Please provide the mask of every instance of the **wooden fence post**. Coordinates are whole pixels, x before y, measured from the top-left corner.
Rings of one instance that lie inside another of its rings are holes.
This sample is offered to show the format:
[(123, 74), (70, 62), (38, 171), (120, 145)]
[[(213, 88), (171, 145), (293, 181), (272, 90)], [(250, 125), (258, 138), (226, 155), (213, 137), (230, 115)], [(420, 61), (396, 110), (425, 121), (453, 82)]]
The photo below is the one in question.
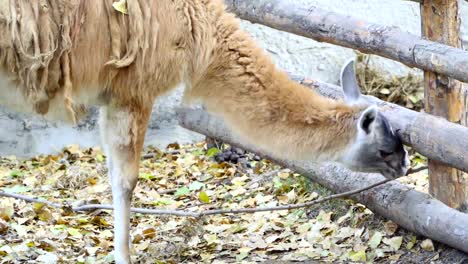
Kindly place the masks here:
[[(425, 91), (425, 108), (426, 112), (434, 115), (443, 117), (452, 122), (468, 126), (467, 116), (468, 108), (468, 92), (463, 83), (429, 71), (425, 71), (424, 75)], [(461, 43), (459, 35), (460, 27), (459, 7), (461, 3), (457, 0), (423, 0), (421, 5), (422, 31), (425, 37), (432, 41), (438, 42), (455, 47), (461, 47)], [(466, 209), (468, 198), (468, 174), (445, 165), (439, 162), (433, 160), (429, 160), (429, 190), (432, 195), (449, 206), (455, 208)], [(459, 155), (468, 155), (468, 150), (464, 153), (459, 153)], [(451, 140), (457, 140), (457, 137)]]

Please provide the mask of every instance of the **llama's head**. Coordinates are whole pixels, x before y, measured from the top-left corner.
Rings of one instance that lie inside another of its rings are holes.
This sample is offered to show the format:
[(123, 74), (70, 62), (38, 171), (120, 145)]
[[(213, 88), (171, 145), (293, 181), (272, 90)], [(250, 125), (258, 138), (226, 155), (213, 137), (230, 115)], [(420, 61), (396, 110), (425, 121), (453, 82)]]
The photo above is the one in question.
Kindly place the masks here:
[[(404, 148), (400, 137), (397, 132), (393, 129), (385, 116), (379, 112), (378, 107), (374, 105), (370, 105), (361, 113), (356, 125), (358, 131), (355, 140), (342, 158), (342, 162), (349, 168), (356, 171), (365, 172), (374, 172), (383, 174), (387, 178), (396, 178), (405, 175), (408, 169), (409, 161), (407, 152)], [(345, 102), (350, 105), (362, 104), (366, 104), (356, 80), (354, 68), (354, 61), (350, 60), (343, 68), (341, 75), (341, 83), (345, 97)]]

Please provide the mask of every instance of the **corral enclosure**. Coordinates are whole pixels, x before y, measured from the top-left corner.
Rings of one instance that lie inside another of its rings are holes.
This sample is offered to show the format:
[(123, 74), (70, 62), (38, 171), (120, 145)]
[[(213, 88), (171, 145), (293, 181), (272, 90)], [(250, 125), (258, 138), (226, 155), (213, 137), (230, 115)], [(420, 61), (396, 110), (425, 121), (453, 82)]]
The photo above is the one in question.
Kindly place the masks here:
[[(286, 71), (331, 83), (337, 84), (340, 69), (344, 61), (356, 55), (353, 50), (315, 41), (247, 22), (242, 22), (243, 26), (259, 43), (266, 50), (271, 54), (277, 64)], [(55, 152), (59, 150), (66, 145), (75, 143), (84, 146), (94, 146), (99, 144), (99, 136), (96, 119), (98, 111), (93, 111), (91, 117), (78, 127), (74, 128), (57, 123), (51, 123), (37, 118), (6, 111), (0, 111), (0, 155), (17, 155), (21, 156)], [(421, 32), (419, 3), (408, 1), (380, 0), (300, 0), (301, 6), (313, 5), (331, 11), (362, 18), (371, 23), (396, 26), (403, 30), (419, 36)], [(158, 100), (154, 107), (152, 120), (146, 143), (158, 146), (164, 146), (171, 142), (176, 141), (183, 143), (201, 139), (202, 136), (179, 127), (175, 115), (174, 107), (178, 106), (183, 87), (179, 87), (176, 92)], [(405, 75), (410, 72), (420, 74), (420, 70), (412, 70), (396, 62), (372, 56), (371, 65), (384, 75)], [(462, 19), (468, 16), (468, 3), (462, 1), (461, 11), (462, 23), (462, 33), (461, 37), (464, 43), (468, 43), (468, 19)]]

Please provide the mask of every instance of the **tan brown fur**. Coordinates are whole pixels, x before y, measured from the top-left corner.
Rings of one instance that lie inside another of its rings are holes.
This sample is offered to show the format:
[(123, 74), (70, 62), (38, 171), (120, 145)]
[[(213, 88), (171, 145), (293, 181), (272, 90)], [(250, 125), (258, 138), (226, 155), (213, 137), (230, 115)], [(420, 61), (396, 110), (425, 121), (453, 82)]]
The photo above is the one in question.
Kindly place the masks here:
[(216, 40), (218, 44), (214, 50), (210, 65), (199, 82), (194, 84), (187, 96), (201, 98), (211, 111), (221, 113), (225, 120), (247, 140), (268, 150), (286, 157), (299, 159), (306, 158), (316, 160), (336, 159), (346, 147), (356, 137), (356, 122), (362, 109), (357, 107), (350, 107), (341, 102), (325, 98), (290, 80), (285, 73), (277, 69), (270, 59), (251, 39), (246, 33), (239, 29), (238, 21), (230, 14), (219, 12), (223, 14), (217, 20)]
[[(222, 2), (217, 0), (155, 1), (141, 0), (128, 2), (129, 16), (118, 13), (111, 7), (111, 1), (81, 1), (77, 0), (43, 1), (10, 0), (10, 12), (2, 11), (3, 17), (10, 17), (9, 28), (1, 27), (2, 33), (10, 33), (10, 43), (4, 39), (0, 48), (2, 68), (14, 74), (26, 96), (30, 98), (36, 106), (36, 111), (42, 114), (48, 111), (48, 101), (60, 93), (69, 111), (74, 94), (88, 93), (87, 89), (97, 89), (115, 104), (126, 106), (146, 107), (153, 102), (155, 97), (175, 87), (178, 83), (185, 82), (191, 87), (187, 93), (187, 98), (201, 98), (213, 112), (221, 112), (228, 122), (249, 139), (269, 149), (289, 156), (310, 158), (316, 154), (331, 154), (341, 150), (355, 136), (354, 121), (361, 109), (352, 109), (341, 103), (324, 98), (289, 80), (239, 27), (237, 19), (225, 12)], [(18, 23), (13, 23), (15, 11), (20, 18)], [(62, 22), (63, 28), (58, 30)]]
[[(104, 147), (107, 151), (114, 196), (114, 206), (124, 210), (116, 212), (116, 227), (128, 229), (129, 200), (137, 179), (139, 158), (152, 105), (155, 98), (182, 83), (187, 85), (186, 100), (202, 100), (211, 111), (218, 113), (243, 137), (258, 146), (288, 158), (304, 158), (318, 160), (338, 160), (357, 135), (356, 122), (362, 109), (357, 107), (348, 107), (344, 103), (325, 98), (288, 79), (287, 75), (275, 67), (271, 60), (239, 26), (237, 19), (226, 11), (222, 0), (127, 0), (129, 15), (122, 14), (112, 9), (112, 0), (96, 1), (74, 0), (0, 0), (0, 70), (10, 78), (15, 89), (20, 89), (27, 102), (38, 114), (46, 114), (50, 111), (69, 111), (72, 123), (80, 116), (84, 105), (103, 105), (102, 127)], [(128, 233), (118, 233), (116, 228), (116, 252), (121, 252), (116, 258), (117, 263), (128, 263)], [(1, 93), (0, 97), (9, 97)]]

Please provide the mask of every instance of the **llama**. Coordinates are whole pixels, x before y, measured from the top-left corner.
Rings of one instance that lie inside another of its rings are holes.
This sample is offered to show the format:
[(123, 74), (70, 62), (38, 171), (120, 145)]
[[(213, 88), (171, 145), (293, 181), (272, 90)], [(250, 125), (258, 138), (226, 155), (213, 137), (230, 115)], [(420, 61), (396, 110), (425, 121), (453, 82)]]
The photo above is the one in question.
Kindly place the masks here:
[(237, 19), (226, 11), (222, 0), (127, 0), (128, 15), (113, 10), (111, 0), (97, 1), (71, 0), (4, 0), (0, 6), (0, 104), (19, 111), (36, 113), (52, 119), (59, 119), (75, 123), (84, 115), (87, 106), (95, 105), (100, 107), (100, 128), (112, 189), (114, 212), (114, 253), (116, 263), (130, 263), (129, 244), (130, 205), (134, 188), (137, 183), (140, 155), (153, 103), (156, 98), (182, 83), (186, 85), (185, 101), (201, 100), (208, 110), (221, 116), (229, 126), (245, 140), (284, 158), (339, 162), (354, 170), (368, 172), (378, 172), (390, 178), (404, 175), (408, 166), (407, 154), (399, 138), (376, 107), (363, 104), (354, 75), (353, 63), (347, 64), (342, 73), (342, 84), (345, 94), (345, 102), (326, 98), (290, 80), (286, 74), (275, 67), (271, 60), (240, 27)]

